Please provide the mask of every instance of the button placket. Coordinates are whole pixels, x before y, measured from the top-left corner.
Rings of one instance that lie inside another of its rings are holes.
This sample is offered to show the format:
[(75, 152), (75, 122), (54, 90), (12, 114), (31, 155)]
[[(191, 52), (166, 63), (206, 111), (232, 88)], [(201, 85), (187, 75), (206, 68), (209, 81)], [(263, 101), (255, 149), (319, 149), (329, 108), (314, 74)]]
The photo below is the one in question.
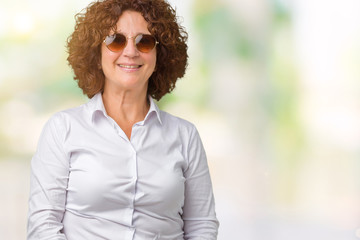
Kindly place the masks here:
[(137, 178), (138, 180), (137, 173), (137, 154), (135, 149), (132, 143), (130, 141), (129, 143), (133, 152), (133, 156), (131, 160), (131, 171), (132, 177), (131, 181), (132, 191), (131, 189), (132, 198), (130, 204), (130, 208), (132, 211), (132, 222), (133, 222), (135, 202), (136, 196), (136, 192)]

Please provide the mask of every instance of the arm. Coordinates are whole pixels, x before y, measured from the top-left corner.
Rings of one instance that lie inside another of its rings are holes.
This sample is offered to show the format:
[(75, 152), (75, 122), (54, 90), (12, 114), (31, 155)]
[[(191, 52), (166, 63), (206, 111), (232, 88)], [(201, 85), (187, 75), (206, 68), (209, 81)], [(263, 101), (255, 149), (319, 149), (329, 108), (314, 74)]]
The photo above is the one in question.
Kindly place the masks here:
[(189, 240), (216, 240), (219, 224), (215, 212), (215, 206), (211, 181), (205, 152), (199, 135), (195, 128), (194, 129), (189, 144), (188, 153), (189, 165), (184, 174), (186, 179), (185, 184), (185, 199), (183, 211), (184, 229), (184, 239)]
[(60, 233), (63, 227), (62, 220), (65, 210), (66, 192), (69, 170), (69, 161), (63, 149), (63, 145), (65, 138), (66, 130), (64, 126), (64, 122), (61, 115), (57, 114), (48, 121), (44, 128), (40, 137), (37, 150), (31, 162), (31, 172), (30, 189), (29, 208), (27, 232), (27, 240), (48, 240), (52, 239), (61, 240), (66, 240), (65, 234)]

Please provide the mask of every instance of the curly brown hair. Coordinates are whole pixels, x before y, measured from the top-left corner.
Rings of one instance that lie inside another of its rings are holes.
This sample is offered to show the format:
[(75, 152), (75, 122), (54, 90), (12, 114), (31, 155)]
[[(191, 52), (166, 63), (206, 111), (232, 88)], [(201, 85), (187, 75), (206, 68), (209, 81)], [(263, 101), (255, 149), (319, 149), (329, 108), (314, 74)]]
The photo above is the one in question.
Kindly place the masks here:
[(104, 74), (101, 68), (101, 45), (104, 39), (111, 30), (116, 30), (116, 24), (121, 14), (127, 10), (132, 10), (141, 13), (145, 20), (149, 23), (148, 28), (150, 32), (158, 41), (157, 48), (157, 55), (156, 70), (149, 79), (148, 86), (148, 94), (158, 101), (166, 94), (174, 90), (177, 79), (184, 76), (187, 65), (187, 34), (183, 27), (178, 23), (175, 11), (166, 0), (103, 0), (93, 2), (81, 12), (75, 15), (76, 23), (74, 32), (70, 36), (67, 41), (67, 47), (69, 55), (67, 59), (74, 72), (74, 79), (78, 81), (78, 85), (90, 99), (99, 92), (103, 92), (105, 80)]

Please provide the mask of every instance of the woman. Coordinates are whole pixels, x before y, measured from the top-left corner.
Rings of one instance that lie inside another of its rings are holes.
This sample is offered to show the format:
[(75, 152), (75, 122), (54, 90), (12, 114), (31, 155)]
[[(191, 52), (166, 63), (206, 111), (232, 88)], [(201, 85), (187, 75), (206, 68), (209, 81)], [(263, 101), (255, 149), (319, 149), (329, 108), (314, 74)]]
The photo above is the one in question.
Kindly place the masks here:
[(153, 99), (157, 100), (174, 89), (176, 80), (184, 75), (187, 64), (187, 34), (177, 22), (175, 12), (168, 3), (162, 0), (105, 0), (91, 3), (84, 13), (78, 14), (75, 30), (68, 40), (69, 62), (79, 86), (90, 99), (87, 104), (57, 113), (46, 123), (40, 138), (37, 151), (32, 160), (31, 189), (29, 205), (28, 239), (54, 239), (83, 240), (104, 239), (135, 240), (156, 239), (170, 240), (179, 239), (217, 239), (218, 222), (215, 214), (213, 193), (205, 153), (197, 130), (191, 123), (159, 110)]

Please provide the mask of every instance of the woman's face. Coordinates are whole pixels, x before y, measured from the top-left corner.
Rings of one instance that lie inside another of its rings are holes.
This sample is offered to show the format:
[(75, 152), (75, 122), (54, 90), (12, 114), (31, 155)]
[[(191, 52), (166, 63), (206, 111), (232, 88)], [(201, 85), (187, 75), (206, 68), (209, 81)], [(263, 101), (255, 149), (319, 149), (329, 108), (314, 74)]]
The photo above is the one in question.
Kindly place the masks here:
[[(156, 47), (146, 54), (138, 51), (134, 43), (134, 38), (129, 38), (126, 46), (121, 52), (112, 52), (107, 48), (105, 43), (102, 44), (101, 51), (101, 63), (105, 78), (105, 91), (111, 89), (116, 91), (131, 90), (139, 91), (142, 93), (147, 92), (148, 80), (154, 71), (156, 64)], [(150, 34), (148, 27), (148, 23), (139, 12), (130, 11), (123, 12), (118, 21), (116, 27), (116, 32), (121, 33), (128, 38), (137, 36), (139, 34)], [(114, 34), (112, 31), (110, 35)]]

